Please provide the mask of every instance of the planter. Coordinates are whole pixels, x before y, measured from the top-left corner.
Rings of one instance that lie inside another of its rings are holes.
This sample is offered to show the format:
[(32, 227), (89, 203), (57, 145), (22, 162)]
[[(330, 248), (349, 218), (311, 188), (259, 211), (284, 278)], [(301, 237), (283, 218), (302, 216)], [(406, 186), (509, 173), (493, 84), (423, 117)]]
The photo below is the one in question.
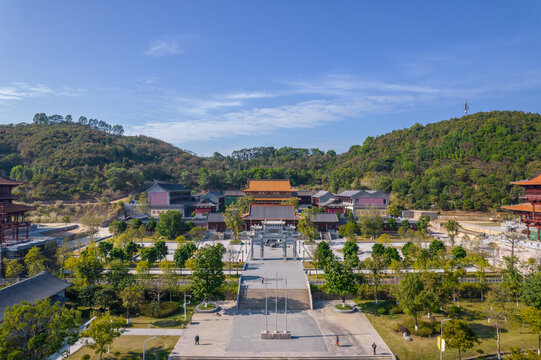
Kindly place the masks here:
[[(343, 304), (339, 303), (341, 304), (333, 305), (333, 310), (340, 313), (352, 313), (356, 311), (356, 307), (354, 306), (350, 306), (350, 309), (347, 308), (343, 309), (338, 307), (342, 305)], [(348, 306), (347, 304), (346, 306)]]
[(213, 313), (218, 311), (222, 309), (217, 305), (212, 303), (209, 303), (210, 306), (210, 304), (214, 305), (214, 308), (208, 308), (208, 309), (204, 307), (204, 303), (200, 303), (202, 304), (197, 305), (195, 309), (196, 312), (201, 313)]

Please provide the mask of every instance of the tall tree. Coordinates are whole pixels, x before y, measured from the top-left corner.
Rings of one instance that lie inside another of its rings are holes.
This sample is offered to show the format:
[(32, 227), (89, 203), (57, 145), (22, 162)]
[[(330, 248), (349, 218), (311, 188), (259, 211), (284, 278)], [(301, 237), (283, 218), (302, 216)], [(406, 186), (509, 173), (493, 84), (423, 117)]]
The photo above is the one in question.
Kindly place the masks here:
[(521, 313), (521, 317), (525, 323), (529, 325), (533, 333), (538, 334), (538, 349), (537, 351), (538, 355), (541, 355), (541, 309), (537, 308), (528, 308)]
[(318, 242), (318, 244), (314, 254), (313, 262), (316, 269), (326, 269), (330, 263), (334, 260), (334, 256), (329, 244), (325, 241)]
[(351, 241), (356, 241), (356, 235), (357, 225), (354, 221), (350, 221), (344, 225), (340, 226), (338, 231), (339, 235)]
[(134, 281), (133, 275), (129, 273), (129, 268), (120, 260), (117, 259), (110, 262), (109, 266), (109, 270), (106, 274), (107, 281), (111, 285), (115, 292), (119, 292), (126, 287), (132, 285)]
[(454, 246), (455, 242), (455, 238), (458, 234), (460, 228), (460, 224), (455, 220), (448, 220), (444, 225), (444, 227), (447, 232), (452, 246)]
[(304, 210), (301, 214), (301, 218), (298, 222), (297, 227), (298, 232), (302, 234), (309, 242), (316, 238), (319, 234), (316, 226), (313, 221), (315, 215), (314, 211), (315, 208), (309, 209)]
[(180, 212), (176, 210), (169, 210), (159, 215), (159, 221), (156, 227), (156, 230), (160, 236), (165, 236), (170, 239), (175, 239), (177, 236), (182, 234), (189, 230), (189, 226), (185, 223)]
[(366, 259), (364, 263), (365, 268), (369, 270), (369, 278), (374, 288), (375, 302), (378, 303), (378, 288), (382, 280), (383, 271), (385, 270), (386, 266), (386, 259), (381, 255), (376, 255), (372, 254), (372, 256)]
[(127, 318), (128, 324), (130, 317), (130, 310), (137, 310), (144, 300), (144, 293), (142, 287), (139, 285), (131, 285), (126, 287), (120, 291), (119, 296), (122, 301), (122, 306), (126, 309), (127, 313)]
[(507, 307), (508, 299), (510, 294), (507, 288), (501, 284), (494, 285), (491, 290), (487, 295), (486, 299), (490, 306), (490, 309), (488, 314), (491, 325), (496, 328), (497, 340), (497, 346), (498, 358), (501, 359), (501, 328), (503, 323), (506, 322), (509, 311)]
[(42, 253), (39, 247), (32, 247), (25, 256), (24, 260), (27, 271), (29, 276), (34, 276), (45, 270), (46, 270), (46, 265), (47, 259)]
[(79, 311), (66, 309), (58, 303), (53, 304), (47, 299), (35, 304), (31, 304), (25, 301), (12, 307), (8, 307), (5, 311), (4, 321), (0, 325), (0, 359), (44, 359), (60, 350), (65, 339), (71, 331), (79, 325), (81, 320)]
[(227, 227), (233, 234), (234, 240), (238, 240), (241, 233), (244, 222), (242, 217), (243, 213), (240, 207), (239, 207), (231, 203), (226, 209), (224, 213), (224, 220)]
[(332, 260), (329, 265), (325, 270), (326, 286), (329, 292), (337, 295), (342, 298), (342, 306), (345, 306), (345, 299), (348, 294), (355, 293), (356, 289), (355, 283), (355, 279), (352, 270), (348, 267), (343, 265), (336, 260)]
[(5, 268), (5, 273), (6, 277), (10, 279), (12, 281), (18, 280), (24, 271), (24, 266), (18, 260), (14, 259), (8, 261), (7, 259), (3, 259), (4, 264)]
[(445, 340), (446, 345), (450, 348), (456, 348), (458, 351), (458, 359), (461, 360), (461, 352), (472, 348), (478, 340), (474, 330), (464, 321), (452, 319), (443, 328), (443, 337)]
[(401, 309), (407, 314), (413, 317), (416, 331), (418, 328), (418, 318), (421, 312), (425, 309), (424, 298), (424, 286), (419, 273), (406, 273), (398, 284), (393, 290), (393, 293)]
[(109, 345), (113, 342), (115, 338), (120, 336), (126, 325), (126, 320), (122, 318), (112, 318), (108, 312), (100, 315), (90, 323), (88, 329), (82, 332), (82, 336), (92, 339), (94, 341), (87, 340), (85, 344), (96, 352), (94, 353), (99, 354), (100, 360), (103, 358), (103, 354), (107, 351)]
[(186, 262), (197, 250), (197, 248), (195, 244), (191, 242), (187, 242), (182, 245), (176, 249), (174, 255), (173, 259), (177, 266), (181, 269), (185, 267)]
[(190, 240), (197, 244), (202, 241), (205, 237), (208, 230), (204, 227), (196, 226), (191, 229), (188, 233)]
[(103, 269), (103, 264), (98, 255), (98, 250), (94, 243), (91, 243), (81, 254), (79, 258), (71, 257), (66, 261), (66, 267), (75, 272), (76, 284), (85, 286), (94, 284), (101, 278)]
[(205, 301), (206, 305), (211, 298), (219, 299), (223, 298), (222, 286), (225, 281), (225, 276), (223, 273), (223, 263), (222, 259), (225, 252), (225, 249), (221, 243), (216, 244), (218, 245), (210, 246), (203, 246), (196, 254), (194, 258), (194, 263), (192, 271), (192, 280), (190, 288), (194, 297)]
[(162, 240), (158, 240), (155, 244), (156, 254), (157, 260), (160, 261), (166, 258), (166, 257), (168, 253), (168, 248), (166, 242)]
[(527, 305), (532, 306), (538, 309), (541, 309), (541, 272), (538, 273), (526, 279), (519, 292), (521, 298)]

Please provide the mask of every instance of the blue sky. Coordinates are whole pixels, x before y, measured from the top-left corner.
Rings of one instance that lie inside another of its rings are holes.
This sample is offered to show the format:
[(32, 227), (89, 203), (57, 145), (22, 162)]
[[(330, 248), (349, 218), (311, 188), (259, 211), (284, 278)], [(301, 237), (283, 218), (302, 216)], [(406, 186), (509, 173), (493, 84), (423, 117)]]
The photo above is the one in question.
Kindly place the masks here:
[(155, 137), (200, 154), (210, 155), (215, 151), (227, 154), (236, 149), (258, 146), (277, 146), (314, 147), (341, 152), (371, 136), (410, 126), (417, 122), (424, 124), (463, 115), (464, 100), (468, 100), (471, 112), (497, 110), (541, 111), (541, 2), (537, 1), (259, 1), (18, 1), (0, 0), (0, 123), (30, 122), (36, 112), (94, 118), (125, 126), (126, 134), (143, 134)]

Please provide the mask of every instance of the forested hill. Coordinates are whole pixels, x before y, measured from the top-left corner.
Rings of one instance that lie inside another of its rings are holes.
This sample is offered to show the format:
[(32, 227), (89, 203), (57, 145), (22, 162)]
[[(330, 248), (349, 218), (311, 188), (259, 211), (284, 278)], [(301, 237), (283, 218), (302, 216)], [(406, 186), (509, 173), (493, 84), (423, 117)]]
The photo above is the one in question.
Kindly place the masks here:
[(121, 136), (120, 132), (99, 130), (95, 127), (64, 121), (47, 122), (45, 114), (39, 114), (43, 120), (39, 123), (0, 126), (7, 133), (0, 136), (0, 171), (2, 175), (27, 182), (20, 192), (24, 200), (72, 199), (118, 195), (140, 188), (144, 181), (155, 179), (177, 181), (195, 189), (240, 189), (249, 178), (290, 178), (297, 188), (325, 188), (334, 191), (350, 188), (370, 187), (393, 193), (393, 198), (405, 206), (418, 208), (469, 209), (483, 210), (518, 201), (519, 188), (509, 186), (510, 181), (530, 177), (541, 171), (541, 115), (520, 112), (499, 111), (475, 114), (423, 126), (417, 124), (408, 129), (398, 130), (374, 138), (369, 136), (362, 145), (353, 145), (348, 152), (338, 155), (333, 151), (324, 152), (318, 149), (264, 147), (235, 151), (229, 157), (216, 153), (210, 157), (199, 157), (158, 140), (142, 136)]

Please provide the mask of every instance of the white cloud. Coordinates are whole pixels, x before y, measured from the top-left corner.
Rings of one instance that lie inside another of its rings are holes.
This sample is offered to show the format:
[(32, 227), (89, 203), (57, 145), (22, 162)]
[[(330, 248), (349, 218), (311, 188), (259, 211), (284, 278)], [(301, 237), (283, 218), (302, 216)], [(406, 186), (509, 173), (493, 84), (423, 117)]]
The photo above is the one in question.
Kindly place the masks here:
[(22, 100), (26, 98), (33, 98), (42, 96), (47, 94), (51, 94), (55, 92), (54, 90), (48, 87), (41, 84), (32, 85), (24, 82), (13, 82), (8, 86), (0, 87), (0, 100), (8, 101), (9, 100)]
[(144, 52), (146, 55), (158, 57), (170, 55), (175, 55), (182, 54), (185, 50), (184, 48), (187, 41), (193, 40), (194, 36), (190, 34), (181, 34), (176, 36), (165, 36), (161, 38), (152, 41), (148, 49)]
[(171, 143), (178, 144), (190, 141), (202, 141), (234, 136), (259, 135), (282, 129), (309, 128), (317, 127), (326, 123), (339, 121), (348, 118), (360, 116), (367, 113), (372, 113), (402, 99), (398, 98), (377, 99), (377, 101), (365, 98), (352, 99), (315, 100), (300, 102), (295, 104), (272, 107), (255, 108), (248, 110), (224, 113), (207, 119), (161, 122), (150, 122), (141, 126), (134, 126), (129, 133), (136, 134), (143, 134), (162, 139)]

